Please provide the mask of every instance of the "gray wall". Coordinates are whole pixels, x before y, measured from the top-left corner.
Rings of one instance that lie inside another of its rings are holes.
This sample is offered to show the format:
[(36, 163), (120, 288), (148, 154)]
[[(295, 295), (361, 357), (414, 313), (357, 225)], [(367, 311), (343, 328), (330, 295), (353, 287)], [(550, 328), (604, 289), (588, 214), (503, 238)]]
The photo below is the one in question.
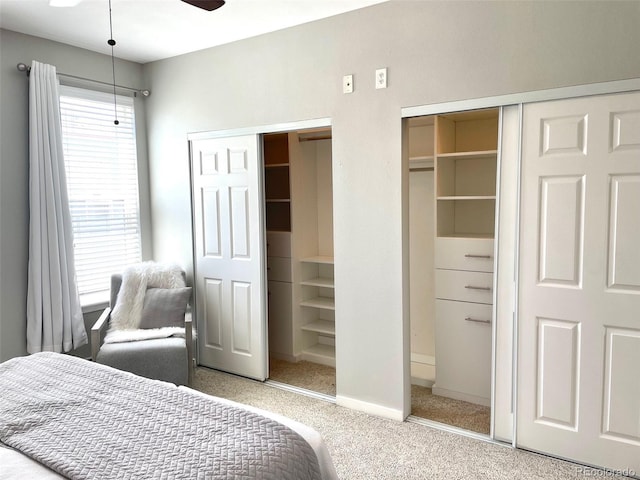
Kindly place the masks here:
[[(58, 72), (107, 82), (111, 82), (111, 61), (108, 56), (30, 36), (4, 30), (0, 30), (0, 134), (0, 361), (16, 356), (26, 354), (26, 296), (27, 286), (29, 203), (28, 196), (28, 79), (25, 73), (17, 71), (16, 65), (21, 62), (30, 65), (33, 60), (55, 65)], [(144, 217), (143, 230), (147, 238), (143, 249), (146, 255), (150, 256), (151, 246), (148, 180), (148, 165), (146, 157), (146, 132), (143, 99), (138, 101), (137, 133), (142, 141), (139, 150), (141, 189), (141, 206)], [(144, 88), (142, 66), (131, 62), (116, 61), (116, 84)]]
[[(558, 87), (640, 77), (640, 2), (474, 2), (396, 1), (213, 49), (141, 66), (127, 62), (117, 62), (118, 83), (152, 89), (152, 95), (146, 100), (152, 217), (154, 258), (191, 264), (191, 249), (187, 133), (272, 124), (323, 117), (332, 117), (334, 158), (334, 243), (336, 263), (337, 395), (392, 411), (406, 411), (408, 337), (403, 334), (408, 324), (407, 282), (406, 175), (401, 164), (401, 107)], [(28, 230), (27, 81), (14, 65), (34, 59), (57, 65), (61, 72), (110, 81), (109, 61), (105, 56), (12, 32), (0, 31), (0, 261), (0, 360), (25, 353), (25, 312)], [(374, 90), (374, 69), (385, 66), (389, 68), (389, 89)], [(350, 95), (341, 94), (341, 76), (354, 73), (355, 91)]]
[[(153, 93), (147, 104), (152, 198), (154, 254), (158, 260), (179, 257), (187, 265), (191, 259), (188, 153), (187, 133), (258, 126), (331, 116), (333, 125), (335, 272), (336, 282), (337, 396), (365, 408), (371, 403), (380, 414), (408, 413), (406, 358), (408, 353), (406, 284), (408, 280), (406, 215), (408, 207), (405, 170), (401, 164), (401, 107), (412, 106), (566, 86), (640, 77), (640, 2), (472, 2), (396, 1), (251, 39), (146, 65), (145, 74)], [(389, 89), (374, 90), (374, 69), (388, 66)], [(346, 74), (354, 74), (355, 92), (349, 95), (341, 94), (341, 77)]]

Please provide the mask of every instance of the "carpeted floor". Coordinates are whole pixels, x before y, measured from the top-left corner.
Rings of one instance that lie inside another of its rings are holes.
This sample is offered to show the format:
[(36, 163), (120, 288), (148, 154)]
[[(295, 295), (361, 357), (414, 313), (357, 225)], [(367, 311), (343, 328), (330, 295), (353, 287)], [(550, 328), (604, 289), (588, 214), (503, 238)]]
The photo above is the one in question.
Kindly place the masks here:
[(295, 363), (273, 358), (270, 358), (269, 371), (269, 379), (275, 381), (335, 397), (336, 395), (336, 379), (335, 368), (306, 361), (301, 361)]
[(203, 368), (197, 368), (193, 387), (205, 393), (226, 398), (290, 417), (315, 429), (321, 434), (331, 454), (339, 476), (343, 480), (405, 480), (409, 479), (458, 480), (506, 480), (585, 479), (582, 471), (574, 464), (454, 434), (414, 423), (391, 421), (341, 407), (329, 402), (294, 393), (257, 382)]
[(412, 385), (411, 391), (412, 397), (411, 403), (412, 409), (412, 415), (479, 433), (489, 435), (490, 431), (490, 408), (475, 404), (432, 394), (431, 388), (421, 387), (423, 386)]
[[(430, 388), (412, 385), (412, 415), (488, 435), (490, 427), (490, 408), (462, 401), (439, 396), (433, 395)], [(271, 357), (269, 378), (279, 382), (332, 396), (336, 396), (335, 368), (304, 361), (293, 363)]]

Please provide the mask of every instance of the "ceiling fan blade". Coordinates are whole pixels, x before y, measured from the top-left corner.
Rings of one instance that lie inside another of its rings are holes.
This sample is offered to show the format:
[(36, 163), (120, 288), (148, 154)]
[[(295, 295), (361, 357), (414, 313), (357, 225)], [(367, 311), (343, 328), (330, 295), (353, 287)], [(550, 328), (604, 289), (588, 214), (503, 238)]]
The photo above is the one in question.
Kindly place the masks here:
[(217, 9), (221, 7), (225, 4), (225, 0), (181, 0), (186, 3), (208, 11), (212, 11)]

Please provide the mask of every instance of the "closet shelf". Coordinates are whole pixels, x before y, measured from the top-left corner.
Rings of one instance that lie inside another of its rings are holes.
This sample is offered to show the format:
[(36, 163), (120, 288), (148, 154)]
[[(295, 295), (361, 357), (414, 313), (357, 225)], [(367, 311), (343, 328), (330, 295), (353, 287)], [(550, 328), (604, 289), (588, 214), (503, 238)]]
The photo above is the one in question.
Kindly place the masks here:
[(488, 239), (494, 239), (494, 235), (490, 233), (483, 233), (461, 232), (452, 233), (442, 234), (437, 235), (438, 238), (467, 238)]
[(417, 156), (409, 157), (409, 165), (410, 169), (427, 168), (434, 168), (434, 155), (428, 155), (426, 156)]
[(326, 297), (317, 297), (305, 300), (300, 302), (300, 306), (307, 307), (329, 310), (335, 310), (335, 302), (334, 298)]
[(299, 261), (303, 262), (308, 263), (325, 264), (328, 264), (333, 265), (334, 263), (334, 258), (331, 256), (313, 256), (315, 257), (310, 257), (304, 258)]
[(329, 288), (334, 288), (334, 280), (330, 278), (317, 277), (312, 279), (306, 280), (300, 282), (301, 285), (310, 286)]
[(457, 152), (445, 153), (441, 153), (437, 154), (437, 160), (454, 159), (467, 159), (490, 158), (495, 158), (497, 155), (497, 150), (485, 150), (481, 151)]
[(437, 200), (449, 201), (466, 200), (495, 200), (497, 196), (493, 195), (455, 195), (451, 196), (437, 196)]
[(302, 330), (307, 331), (314, 332), (326, 335), (335, 336), (335, 323), (329, 320), (318, 319), (307, 324), (301, 327)]

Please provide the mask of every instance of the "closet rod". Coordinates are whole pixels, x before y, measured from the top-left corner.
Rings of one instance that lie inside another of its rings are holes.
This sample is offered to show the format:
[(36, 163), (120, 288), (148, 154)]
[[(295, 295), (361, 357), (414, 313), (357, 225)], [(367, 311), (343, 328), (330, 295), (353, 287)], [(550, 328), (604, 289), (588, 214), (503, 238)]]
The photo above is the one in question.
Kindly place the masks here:
[[(90, 82), (91, 83), (109, 86), (112, 87), (114, 86), (112, 83), (105, 82), (83, 77), (67, 74), (61, 72), (57, 72), (57, 76), (73, 79)], [(130, 87), (115, 84), (116, 89), (117, 88), (128, 90), (133, 92), (142, 94), (144, 97), (148, 97), (152, 93), (147, 89), (138, 89)], [(17, 66), (18, 71), (26, 72), (26, 75), (29, 76), (30, 74), (31, 67), (23, 63), (18, 63)]]
[(329, 135), (327, 136), (307, 137), (299, 137), (299, 142), (308, 141), (325, 140), (333, 138)]
[(408, 169), (412, 172), (430, 171), (434, 171), (434, 167), (416, 167), (414, 168), (413, 168)]

